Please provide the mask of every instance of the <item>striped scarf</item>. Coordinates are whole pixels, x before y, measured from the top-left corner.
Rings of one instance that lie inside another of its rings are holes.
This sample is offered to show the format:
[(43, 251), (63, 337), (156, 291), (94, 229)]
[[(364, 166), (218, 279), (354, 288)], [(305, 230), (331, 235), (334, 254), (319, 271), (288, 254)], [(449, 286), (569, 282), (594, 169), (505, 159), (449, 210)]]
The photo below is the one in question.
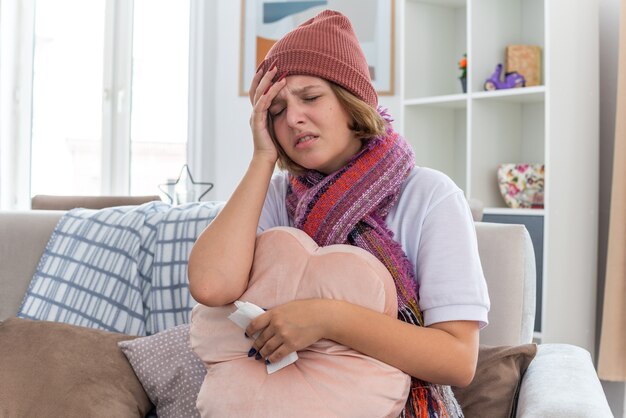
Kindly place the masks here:
[[(418, 304), (417, 282), (412, 264), (385, 223), (386, 216), (399, 198), (402, 185), (415, 165), (413, 151), (403, 138), (387, 123), (387, 135), (371, 139), (342, 169), (327, 176), (315, 170), (308, 170), (302, 175), (289, 177), (290, 183), (286, 198), (287, 210), (296, 227), (306, 232), (320, 247), (335, 244), (351, 244), (366, 250), (378, 258), (387, 268), (394, 280), (398, 297), (398, 319), (419, 326), (423, 326), (423, 319)], [(432, 418), (464, 416), (449, 386), (436, 385), (412, 378), (411, 390), (402, 417)], [(390, 123), (388, 115), (379, 109), (382, 116)]]

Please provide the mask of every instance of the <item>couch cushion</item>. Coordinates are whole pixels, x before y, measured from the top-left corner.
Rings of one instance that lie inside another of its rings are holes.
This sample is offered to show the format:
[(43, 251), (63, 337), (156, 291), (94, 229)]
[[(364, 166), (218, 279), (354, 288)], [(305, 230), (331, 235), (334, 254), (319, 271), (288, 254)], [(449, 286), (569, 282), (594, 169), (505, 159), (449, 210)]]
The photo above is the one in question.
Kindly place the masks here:
[(125, 335), (51, 322), (12, 318), (0, 323), (0, 373), (3, 382), (0, 386), (0, 415), (10, 417), (31, 417), (44, 415), (51, 417), (144, 417), (152, 405), (132, 369), (116, 343), (133, 337)]
[(532, 342), (535, 317), (536, 272), (534, 251), (529, 233), (524, 225), (483, 222), (475, 223), (479, 253), (489, 293), (491, 304), (489, 315), (489, 325), (480, 331), (480, 343), (495, 346), (513, 346)]
[(153, 404), (156, 405), (156, 412), (159, 418), (175, 418), (183, 416), (187, 418), (200, 417), (195, 404), (201, 386), (206, 373), (206, 368), (189, 346), (189, 324), (183, 324), (148, 337), (144, 337), (119, 342), (118, 345), (129, 361)]
[[(197, 406), (202, 414), (208, 416), (311, 416), (340, 416), (349, 410), (353, 416), (397, 417), (404, 407), (409, 390), (410, 378), (400, 370), (330, 340), (321, 340), (298, 352), (299, 360), (270, 375), (263, 361), (251, 360), (247, 354), (253, 341), (245, 337), (243, 330), (227, 318), (235, 309), (232, 304), (224, 307), (212, 308), (199, 305), (193, 309), (190, 338), (192, 348), (207, 365), (208, 372), (198, 397)], [(369, 308), (393, 317), (397, 317), (397, 297), (393, 280), (383, 264), (367, 251), (348, 245), (335, 245), (320, 247), (303, 231), (292, 228), (278, 227), (263, 232), (257, 239), (249, 286), (240, 299), (268, 309), (293, 300), (312, 298), (329, 298), (343, 300)]]
[(516, 346), (492, 346), (480, 345), (478, 363), (474, 379), (470, 385), (464, 388), (453, 388), (453, 392), (460, 404), (466, 418), (493, 417), (500, 417), (505, 418), (514, 416), (516, 401), (522, 376), (535, 356), (537, 349), (535, 343)]

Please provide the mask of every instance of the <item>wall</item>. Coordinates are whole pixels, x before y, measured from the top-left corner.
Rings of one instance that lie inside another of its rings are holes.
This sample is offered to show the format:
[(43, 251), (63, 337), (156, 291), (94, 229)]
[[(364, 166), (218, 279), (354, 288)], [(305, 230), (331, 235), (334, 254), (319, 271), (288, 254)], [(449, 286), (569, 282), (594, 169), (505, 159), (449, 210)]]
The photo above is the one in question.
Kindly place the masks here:
[(217, 6), (217, 19), (215, 69), (215, 116), (214, 145), (215, 157), (212, 162), (215, 167), (215, 199), (224, 200), (228, 198), (242, 176), (252, 155), (252, 144), (249, 126), (250, 106), (248, 98), (238, 96), (239, 66), (240, 11), (241, 5), (239, 1), (226, 0), (219, 0)]
[[(608, 223), (610, 207), (611, 182), (613, 159), (613, 150), (615, 126), (616, 93), (620, 5), (620, 0), (600, 0), (600, 7), (600, 130), (600, 162), (599, 185), (600, 192), (599, 213), (598, 281), (597, 320), (596, 329), (601, 330), (603, 295), (608, 234)], [(606, 394), (615, 417), (626, 417), (626, 385), (622, 382), (602, 382)], [(595, 339), (599, 342), (600, 335), (598, 331)]]

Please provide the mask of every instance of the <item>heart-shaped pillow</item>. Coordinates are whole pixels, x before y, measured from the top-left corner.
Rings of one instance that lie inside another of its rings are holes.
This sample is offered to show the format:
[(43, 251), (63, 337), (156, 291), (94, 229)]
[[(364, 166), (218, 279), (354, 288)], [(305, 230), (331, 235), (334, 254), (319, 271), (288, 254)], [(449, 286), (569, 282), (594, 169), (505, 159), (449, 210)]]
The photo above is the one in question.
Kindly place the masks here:
[[(202, 416), (257, 417), (335, 417), (348, 416), (397, 417), (403, 409), (410, 388), (410, 377), (398, 369), (330, 340), (321, 340), (298, 353), (299, 359), (294, 363), (268, 376), (265, 364), (247, 356), (252, 341), (228, 317), (236, 308), (231, 304), (223, 307), (214, 308), (198, 305), (192, 311), (190, 338), (191, 347), (205, 364), (208, 371), (197, 400), (197, 406)], [(248, 288), (240, 299), (268, 309), (293, 300), (312, 298), (326, 298), (342, 300), (363, 306), (395, 318), (397, 314), (397, 296), (392, 277), (382, 263), (365, 250), (350, 245), (335, 245), (320, 247), (304, 232), (294, 228), (278, 227), (266, 231), (257, 237), (252, 271)]]

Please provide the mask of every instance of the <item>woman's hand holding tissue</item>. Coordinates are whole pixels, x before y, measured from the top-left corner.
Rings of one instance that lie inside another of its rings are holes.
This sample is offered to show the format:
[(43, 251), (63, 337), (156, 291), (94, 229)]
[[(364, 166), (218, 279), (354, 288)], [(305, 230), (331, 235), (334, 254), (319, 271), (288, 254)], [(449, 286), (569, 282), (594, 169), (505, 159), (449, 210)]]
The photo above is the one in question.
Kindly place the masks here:
[(248, 337), (260, 332), (258, 336), (253, 342), (252, 347), (259, 354), (258, 359), (264, 359), (272, 363), (279, 361), (289, 354), (308, 347), (323, 338), (327, 333), (327, 325), (332, 318), (331, 311), (332, 300), (324, 299), (306, 299), (289, 302), (268, 310), (250, 322), (246, 330)]

